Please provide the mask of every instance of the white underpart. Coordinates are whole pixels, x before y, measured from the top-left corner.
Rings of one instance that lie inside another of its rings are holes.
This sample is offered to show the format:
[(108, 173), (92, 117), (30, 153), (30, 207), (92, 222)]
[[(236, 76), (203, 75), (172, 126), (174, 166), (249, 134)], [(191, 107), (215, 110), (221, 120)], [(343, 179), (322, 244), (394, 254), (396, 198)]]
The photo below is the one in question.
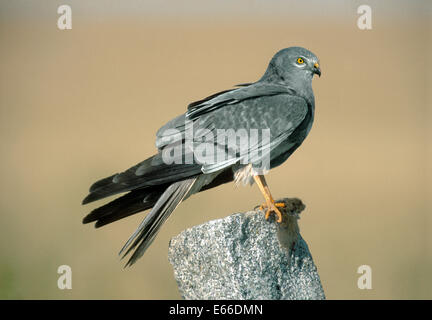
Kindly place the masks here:
[(250, 185), (254, 184), (254, 179), (253, 177), (259, 173), (257, 172), (253, 169), (252, 164), (249, 164), (239, 169), (234, 172), (234, 181), (236, 185), (237, 186), (241, 185), (245, 186), (249, 184)]

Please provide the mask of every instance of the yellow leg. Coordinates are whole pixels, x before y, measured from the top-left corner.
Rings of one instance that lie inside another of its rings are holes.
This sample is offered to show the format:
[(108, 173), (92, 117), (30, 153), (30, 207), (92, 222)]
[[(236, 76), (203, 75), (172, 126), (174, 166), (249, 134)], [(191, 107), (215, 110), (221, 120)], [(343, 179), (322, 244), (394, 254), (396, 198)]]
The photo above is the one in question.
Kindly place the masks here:
[(254, 179), (257, 185), (264, 197), (266, 202), (266, 204), (261, 205), (260, 208), (265, 210), (265, 219), (268, 219), (272, 211), (273, 212), (277, 215), (277, 221), (278, 223), (282, 222), (282, 215), (278, 207), (282, 208), (285, 207), (285, 204), (281, 202), (276, 204), (270, 192), (269, 188), (263, 175), (256, 175), (255, 174)]

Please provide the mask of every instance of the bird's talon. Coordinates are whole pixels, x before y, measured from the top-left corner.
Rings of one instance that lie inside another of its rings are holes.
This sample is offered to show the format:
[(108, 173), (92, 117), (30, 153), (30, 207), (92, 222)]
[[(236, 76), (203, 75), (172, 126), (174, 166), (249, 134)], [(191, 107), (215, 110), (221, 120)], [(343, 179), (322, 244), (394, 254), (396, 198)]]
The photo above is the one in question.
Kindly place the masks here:
[(276, 214), (276, 221), (279, 223), (283, 222), (282, 221), (282, 214), (278, 208), (279, 207), (285, 207), (285, 204), (283, 203), (274, 203), (270, 202), (267, 204), (263, 204), (259, 206), (256, 207), (258, 207), (260, 211), (264, 211), (265, 213), (265, 219), (268, 220), (272, 212)]
[(280, 211), (278, 210), (276, 206), (275, 205), (275, 209), (273, 211), (276, 215), (277, 217), (276, 222), (281, 223), (282, 221), (282, 215)]

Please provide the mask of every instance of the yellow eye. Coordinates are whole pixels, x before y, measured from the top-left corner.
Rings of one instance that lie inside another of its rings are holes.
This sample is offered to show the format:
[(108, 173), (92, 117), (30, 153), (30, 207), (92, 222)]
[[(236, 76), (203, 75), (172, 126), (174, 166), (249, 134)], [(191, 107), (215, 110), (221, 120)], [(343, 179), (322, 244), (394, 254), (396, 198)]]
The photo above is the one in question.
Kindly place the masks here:
[(303, 64), (304, 62), (304, 60), (303, 59), (299, 57), (297, 60), (298, 65), (299, 64)]

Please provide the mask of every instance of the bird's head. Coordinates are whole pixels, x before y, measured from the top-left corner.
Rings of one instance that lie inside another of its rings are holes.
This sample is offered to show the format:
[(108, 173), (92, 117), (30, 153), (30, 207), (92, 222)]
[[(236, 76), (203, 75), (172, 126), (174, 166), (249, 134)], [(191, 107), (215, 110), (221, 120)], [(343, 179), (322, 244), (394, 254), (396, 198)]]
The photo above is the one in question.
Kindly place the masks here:
[(269, 81), (273, 81), (291, 84), (300, 83), (304, 84), (305, 81), (310, 83), (315, 74), (321, 77), (321, 71), (319, 61), (315, 54), (304, 48), (300, 47), (288, 47), (290, 48), (283, 49), (276, 53), (271, 60), (266, 72), (262, 78), (262, 80)]

